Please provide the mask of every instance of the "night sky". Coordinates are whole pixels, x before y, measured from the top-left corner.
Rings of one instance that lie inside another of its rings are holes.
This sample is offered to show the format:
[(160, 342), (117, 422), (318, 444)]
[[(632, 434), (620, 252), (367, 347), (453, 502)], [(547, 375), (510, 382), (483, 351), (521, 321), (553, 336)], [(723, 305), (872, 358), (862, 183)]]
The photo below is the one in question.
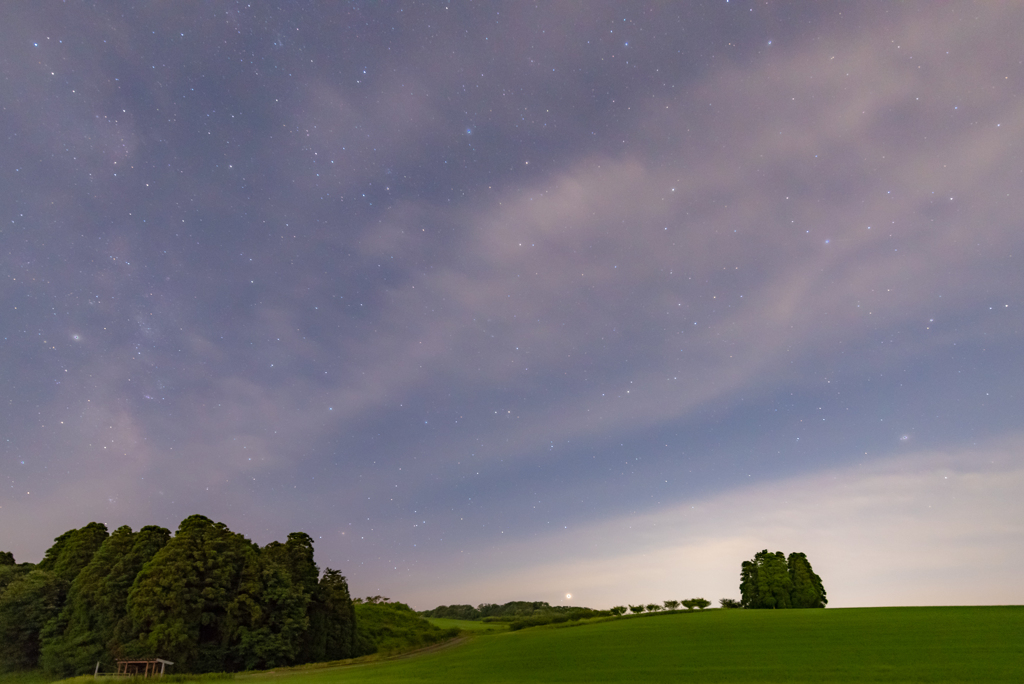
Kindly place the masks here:
[(7, 3), (0, 38), (0, 548), (35, 563), (58, 534), (88, 522), (175, 527), (187, 514), (202, 513), (263, 545), (299, 529), (314, 537), (318, 564), (342, 570), (357, 596), (381, 594), (425, 610), (440, 604), (538, 600), (596, 607), (702, 596), (738, 598), (739, 564), (761, 549), (806, 552), (835, 606), (1024, 602), (1024, 390), (1024, 6), (1015, 2), (438, 2), (52, 2)]

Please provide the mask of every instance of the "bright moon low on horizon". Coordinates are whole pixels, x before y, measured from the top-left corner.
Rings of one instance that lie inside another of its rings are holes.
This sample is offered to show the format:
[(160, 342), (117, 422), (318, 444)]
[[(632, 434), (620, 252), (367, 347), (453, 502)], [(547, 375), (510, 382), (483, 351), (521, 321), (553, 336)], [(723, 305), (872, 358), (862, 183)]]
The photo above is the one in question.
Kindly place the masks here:
[(204, 514), (262, 545), (300, 530), (312, 536), (319, 566), (340, 569), (355, 596), (383, 595), (417, 608), (526, 600), (597, 607), (695, 597), (739, 599), (739, 565), (760, 550), (806, 553), (828, 591), (829, 607), (1024, 603), (1024, 300), (1024, 4), (1012, 2), (452, 2), (253, 3), (213, 0), (201, 3), (10, 3), (0, 27), (0, 307), (0, 549), (36, 563), (58, 534), (87, 524), (176, 527), (189, 514)]

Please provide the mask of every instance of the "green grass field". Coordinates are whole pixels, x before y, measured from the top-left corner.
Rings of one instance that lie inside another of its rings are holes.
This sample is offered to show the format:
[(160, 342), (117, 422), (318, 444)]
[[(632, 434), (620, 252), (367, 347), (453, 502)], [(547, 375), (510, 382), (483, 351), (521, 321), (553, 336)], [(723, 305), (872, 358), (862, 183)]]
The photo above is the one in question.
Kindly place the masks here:
[(400, 660), (319, 669), (284, 671), (243, 677), (287, 679), (287, 684), (323, 684), (371, 682), (444, 682), (448, 684), (496, 682), (1024, 682), (1024, 607), (935, 607), (765, 611), (723, 610), (620, 619), (571, 627), (543, 627), (507, 633), (481, 635), (447, 649)]
[[(484, 631), (479, 628), (506, 626), (454, 620), (430, 620), (444, 629), (455, 627), (477, 631), (461, 643), (405, 658), (378, 660), (374, 655), (357, 664), (310, 666), (234, 676), (238, 680), (275, 680), (273, 684), (317, 684), (443, 682), (447, 684), (495, 682), (1024, 682), (1024, 606), (1004, 607), (881, 608), (769, 611), (722, 610), (620, 618), (568, 626), (538, 627), (515, 632)], [(0, 674), (0, 684), (43, 684), (49, 680), (37, 672)]]
[(41, 669), (26, 671), (0, 672), (0, 684), (47, 684), (53, 681), (53, 677), (45, 675)]

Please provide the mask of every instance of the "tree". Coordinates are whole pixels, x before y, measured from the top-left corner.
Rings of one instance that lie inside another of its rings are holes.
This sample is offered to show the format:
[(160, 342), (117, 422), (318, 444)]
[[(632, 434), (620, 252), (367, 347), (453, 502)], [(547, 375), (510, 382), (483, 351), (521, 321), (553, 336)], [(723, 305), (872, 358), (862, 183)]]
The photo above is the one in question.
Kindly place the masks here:
[(679, 606), (681, 601), (673, 600), (664, 601), (664, 606), (666, 610), (675, 611)]
[(610, 609), (611, 614), (615, 616), (620, 616), (624, 615), (627, 611), (627, 606), (615, 606)]
[(697, 607), (699, 610), (703, 610), (712, 604), (704, 598), (695, 598), (690, 600), (693, 606)]
[(636, 614), (643, 613), (646, 609), (645, 605), (629, 605), (629, 610), (630, 608), (631, 613)]
[(792, 602), (794, 608), (824, 608), (827, 603), (826, 593), (823, 587), (820, 577), (814, 573), (812, 568), (804, 553), (800, 552), (792, 552), (788, 558), (788, 570), (793, 583)]
[(66, 601), (59, 615), (48, 623), (42, 633), (41, 663), (48, 674), (65, 677), (92, 672), (96, 661), (102, 661), (111, 666), (109, 654), (117, 625), (125, 617), (128, 594), (140, 570), (170, 538), (170, 532), (163, 527), (147, 526), (135, 534), (129, 526), (123, 526), (105, 539), (86, 566), (77, 574), (69, 589)]
[(189, 672), (227, 671), (233, 668), (232, 640), (238, 617), (231, 609), (246, 564), (252, 562), (251, 556), (258, 553), (258, 548), (243, 536), (232, 532), (222, 523), (215, 523), (202, 515), (193, 515), (182, 521), (175, 536), (141, 569), (127, 598), (127, 615), (117, 629), (121, 651), (117, 656), (146, 657), (158, 656), (174, 661), (176, 671)]
[(15, 559), (12, 552), (0, 552), (0, 566), (15, 566), (16, 564)]
[(721, 608), (728, 609), (741, 608), (742, 606), (741, 602), (737, 600), (729, 598), (723, 598), (719, 600)]
[(7, 586), (0, 598), (0, 660), (10, 667), (31, 667), (38, 664), (44, 629), (59, 613), (64, 603), (69, 586), (82, 569), (86, 566), (107, 535), (107, 527), (100, 523), (92, 522), (82, 528), (70, 530), (56, 538), (37, 567), (23, 574), (20, 567), (4, 562), (1, 582)]
[(653, 602), (652, 604), (646, 604), (646, 608), (648, 612), (657, 612), (662, 610), (662, 606)]
[(356, 615), (354, 606), (345, 577), (337, 570), (327, 568), (320, 579), (316, 598), (310, 609), (311, 632), (314, 636), (313, 655), (311, 662), (322, 662), (354, 657), (357, 653)]
[(236, 593), (227, 606), (228, 639), (231, 645), (230, 658), (241, 669), (268, 669), (294, 663), (309, 625), (306, 609), (312, 598), (300, 581), (293, 582), (293, 576), (286, 564), (287, 555), (265, 550), (247, 553)]
[(23, 577), (36, 567), (27, 563), (19, 565), (0, 565), (0, 594), (2, 594), (6, 587), (15, 581)]
[(43, 559), (38, 565), (39, 569), (53, 572), (58, 577), (71, 584), (77, 575), (90, 561), (108, 535), (107, 526), (101, 523), (92, 522), (81, 528), (70, 530), (56, 538), (53, 545), (46, 552)]
[(292, 662), (301, 663), (322, 661), (324, 643), (318, 631), (318, 623), (314, 624), (314, 615), (317, 610), (317, 603), (320, 592), (320, 571), (314, 560), (314, 545), (311, 536), (301, 532), (295, 532), (288, 535), (286, 543), (272, 542), (263, 548), (260, 553), (267, 561), (273, 561), (286, 569), (295, 592), (300, 592), (305, 598), (300, 600), (299, 593), (294, 593), (293, 599), (305, 601), (306, 605), (303, 611), (306, 621), (306, 627), (293, 635), (296, 640), (296, 648), (290, 658)]
[(741, 567), (741, 604), (746, 608), (770, 608), (823, 607), (827, 601), (820, 578), (814, 573), (804, 553), (792, 553), (788, 560), (782, 552), (771, 553), (764, 549), (750, 561), (744, 561)]
[(36, 666), (39, 660), (41, 641), (40, 635), (44, 626), (59, 613), (69, 584), (52, 571), (35, 569), (9, 584), (0, 596), (0, 664), (9, 669), (22, 669)]

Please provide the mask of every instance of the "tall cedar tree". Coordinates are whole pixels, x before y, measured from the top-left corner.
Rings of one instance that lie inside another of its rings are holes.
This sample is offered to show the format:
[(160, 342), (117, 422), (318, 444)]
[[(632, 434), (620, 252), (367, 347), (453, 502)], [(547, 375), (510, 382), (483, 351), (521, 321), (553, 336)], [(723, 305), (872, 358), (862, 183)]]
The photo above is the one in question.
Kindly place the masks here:
[(316, 596), (309, 612), (311, 627), (309, 637), (306, 642), (303, 662), (324, 662), (354, 657), (363, 651), (357, 645), (356, 616), (346, 579), (339, 571), (327, 567), (319, 581)]
[(163, 527), (145, 526), (136, 534), (127, 525), (119, 528), (105, 540), (87, 565), (72, 582), (63, 611), (44, 628), (41, 664), (48, 674), (61, 678), (93, 672), (95, 662), (102, 662), (108, 667), (114, 666), (110, 652), (120, 650), (114, 641), (115, 627), (125, 618), (128, 593), (140, 569), (170, 540), (170, 532)]
[(87, 565), (108, 535), (107, 526), (101, 523), (92, 522), (79, 529), (68, 531), (55, 539), (55, 543), (46, 552), (43, 559), (38, 565), (38, 569), (50, 571), (70, 584), (81, 570)]
[(228, 636), (234, 667), (244, 669), (267, 669), (296, 662), (309, 626), (307, 609), (312, 597), (301, 581), (296, 581), (292, 573), (288, 546), (275, 542), (272, 547), (248, 554), (242, 572), (237, 592), (228, 609), (231, 632)]
[(107, 528), (103, 524), (93, 522), (77, 530), (70, 530), (57, 537), (37, 567), (26, 574), (12, 579), (0, 595), (0, 664), (10, 668), (34, 667), (39, 661), (43, 630), (61, 611), (70, 585), (78, 574), (89, 562), (107, 536)]
[(827, 603), (826, 593), (823, 587), (820, 577), (814, 573), (812, 568), (804, 553), (792, 552), (788, 558), (788, 569), (794, 585), (792, 599), (794, 608), (824, 608)]
[(257, 551), (256, 547), (242, 535), (233, 533), (223, 523), (215, 523), (202, 515), (193, 515), (182, 521), (176, 534), (140, 571), (128, 596), (126, 617), (116, 634), (126, 657), (161, 657), (175, 662), (177, 672), (209, 672), (235, 669), (231, 651), (232, 620), (238, 617), (231, 614), (243, 569)]
[(68, 584), (51, 571), (35, 569), (9, 584), (0, 596), (0, 665), (0, 669), (21, 669), (35, 667), (39, 661), (42, 628), (60, 611)]

